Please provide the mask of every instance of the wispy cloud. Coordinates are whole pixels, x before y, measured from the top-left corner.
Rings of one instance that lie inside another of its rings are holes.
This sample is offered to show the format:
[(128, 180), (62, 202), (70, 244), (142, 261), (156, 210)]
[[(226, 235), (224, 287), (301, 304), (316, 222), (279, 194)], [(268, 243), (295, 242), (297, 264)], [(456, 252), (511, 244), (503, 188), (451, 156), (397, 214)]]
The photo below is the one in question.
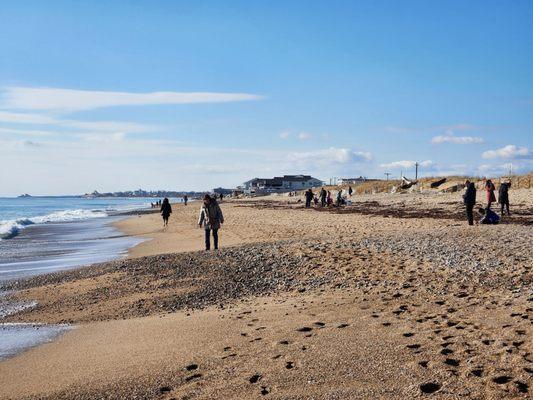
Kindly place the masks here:
[(279, 136), (280, 138), (286, 140), (284, 139), (288, 139), (291, 135), (291, 132), (289, 131), (284, 131), (279, 134)]
[(526, 147), (522, 147), (514, 145), (508, 145), (498, 149), (485, 151), (481, 156), (485, 159), (533, 159), (533, 152)]
[(301, 132), (298, 134), (298, 138), (301, 140), (309, 140), (313, 137), (312, 136), (310, 133), (306, 132)]
[(452, 131), (462, 132), (471, 131), (476, 131), (484, 129), (488, 129), (488, 127), (481, 126), (467, 123), (455, 123), (457, 124), (441, 125), (421, 127), (416, 128), (414, 127), (409, 127), (389, 126), (385, 127), (385, 131), (391, 133), (401, 134), (418, 133), (434, 133)]
[(243, 101), (260, 100), (263, 96), (245, 93), (201, 92), (157, 92), (141, 93), (81, 90), (40, 87), (5, 87), (2, 92), (0, 105), (6, 109), (39, 110), (71, 111), (88, 110), (105, 107), (168, 104), (222, 103)]
[(338, 148), (332, 147), (327, 149), (322, 149), (305, 152), (293, 152), (288, 155), (289, 159), (297, 163), (312, 163), (316, 164), (329, 163), (344, 164), (353, 163), (368, 162), (372, 160), (372, 154), (369, 152), (357, 151), (347, 148)]
[(439, 135), (435, 136), (431, 139), (431, 143), (436, 144), (445, 144), (443, 143), (459, 144), (463, 145), (468, 144), (479, 144), (484, 143), (484, 139), (480, 137), (468, 136), (455, 136), (453, 131), (449, 130), (443, 135)]

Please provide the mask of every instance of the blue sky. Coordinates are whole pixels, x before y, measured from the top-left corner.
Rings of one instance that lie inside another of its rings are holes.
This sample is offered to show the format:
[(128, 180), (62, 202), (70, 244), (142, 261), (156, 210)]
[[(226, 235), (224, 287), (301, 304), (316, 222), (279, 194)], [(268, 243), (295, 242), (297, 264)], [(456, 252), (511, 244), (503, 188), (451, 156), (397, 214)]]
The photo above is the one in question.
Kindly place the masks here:
[(414, 161), (422, 163), (422, 175), (464, 174), (501, 175), (512, 163), (514, 171), (525, 172), (533, 170), (533, 2), (524, 1), (270, 1), (185, 2), (171, 1), (116, 1), (103, 3), (86, 1), (5, 1), (0, 12), (0, 155), (4, 168), (0, 169), (0, 195), (77, 193), (137, 188), (203, 190), (218, 186), (234, 186), (251, 177), (307, 172), (319, 178), (358, 176), (383, 177), (385, 173), (412, 175)]

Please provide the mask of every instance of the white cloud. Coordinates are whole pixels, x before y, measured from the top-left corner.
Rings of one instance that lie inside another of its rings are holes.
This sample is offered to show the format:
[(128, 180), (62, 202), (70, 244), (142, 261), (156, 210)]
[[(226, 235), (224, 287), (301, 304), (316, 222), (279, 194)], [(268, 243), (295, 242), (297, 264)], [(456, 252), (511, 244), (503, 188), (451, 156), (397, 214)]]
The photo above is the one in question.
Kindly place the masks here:
[(257, 100), (264, 98), (256, 94), (240, 93), (198, 92), (156, 92), (142, 93), (99, 91), (81, 90), (54, 88), (12, 87), (6, 87), (3, 92), (1, 105), (5, 108), (10, 109), (39, 110), (73, 111), (80, 110), (87, 110), (105, 107), (166, 104), (224, 103), (229, 102)]
[(363, 162), (368, 162), (372, 160), (372, 155), (368, 152), (357, 151), (347, 148), (336, 148), (332, 147), (327, 149), (323, 149), (305, 152), (293, 152), (288, 154), (288, 159), (300, 163), (307, 163), (314, 164), (322, 163), (331, 164), (329, 163), (343, 164)]
[[(380, 167), (384, 168), (393, 169), (411, 169), (415, 168), (416, 161), (408, 160), (401, 160), (403, 161), (398, 161), (382, 164), (380, 164)], [(431, 167), (435, 165), (433, 161), (429, 160), (426, 160), (419, 163), (419, 166), (422, 167), (426, 168)]]
[(453, 131), (447, 131), (445, 135), (440, 135), (432, 137), (431, 143), (436, 144), (450, 143), (455, 144), (479, 144), (485, 142), (481, 137), (465, 136), (455, 136)]
[(298, 138), (301, 140), (308, 140), (312, 138), (312, 135), (309, 133), (305, 132), (301, 132), (298, 134)]
[(291, 136), (291, 132), (289, 131), (284, 131), (280, 133), (279, 136), (282, 139), (287, 139)]
[(481, 155), (485, 159), (494, 159), (498, 158), (503, 159), (528, 159), (533, 158), (533, 153), (529, 149), (525, 147), (521, 147), (514, 145), (508, 145), (499, 149), (486, 151)]
[(26, 113), (20, 113), (0, 111), (0, 122), (15, 123), (42, 124), (53, 124), (58, 121), (54, 118), (46, 115)]

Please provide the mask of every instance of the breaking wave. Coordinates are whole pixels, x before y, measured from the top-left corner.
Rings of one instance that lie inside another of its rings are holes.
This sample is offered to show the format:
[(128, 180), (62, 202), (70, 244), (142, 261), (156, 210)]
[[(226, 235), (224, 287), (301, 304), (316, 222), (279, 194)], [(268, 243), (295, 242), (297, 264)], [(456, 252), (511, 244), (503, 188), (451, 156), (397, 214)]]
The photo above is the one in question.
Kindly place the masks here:
[(27, 226), (37, 224), (41, 224), (55, 222), (67, 222), (95, 218), (99, 218), (109, 216), (106, 212), (99, 210), (83, 210), (80, 209), (76, 210), (69, 210), (54, 212), (50, 214), (42, 216), (38, 216), (27, 218), (21, 218), (14, 220), (6, 220), (0, 221), (0, 240), (12, 238), (18, 234), (23, 229)]

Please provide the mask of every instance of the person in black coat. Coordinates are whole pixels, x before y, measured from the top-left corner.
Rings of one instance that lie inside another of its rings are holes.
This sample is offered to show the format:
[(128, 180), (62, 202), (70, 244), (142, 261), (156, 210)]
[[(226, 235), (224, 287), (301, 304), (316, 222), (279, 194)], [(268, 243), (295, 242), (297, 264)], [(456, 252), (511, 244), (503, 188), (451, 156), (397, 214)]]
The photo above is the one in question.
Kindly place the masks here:
[(305, 193), (305, 201), (306, 199), (305, 206), (307, 208), (309, 208), (311, 205), (312, 199), (313, 201), (314, 194), (311, 189), (308, 189)]
[(473, 225), (473, 210), (476, 200), (476, 189), (474, 183), (467, 180), (465, 183), (466, 187), (466, 191), (463, 196), (463, 200), (466, 207), (466, 212), (468, 220), (469, 225)]
[(504, 213), (504, 207), (506, 208), (508, 217), (510, 215), (509, 206), (509, 196), (508, 191), (511, 185), (511, 182), (505, 183), (507, 182), (502, 182), (499, 188), (498, 197), (498, 198), (501, 208), (501, 214), (503, 217)]
[(172, 209), (170, 204), (168, 198), (165, 197), (161, 205), (160, 213), (161, 213), (163, 219), (164, 225), (164, 227), (168, 226), (168, 221), (169, 217), (172, 212)]

